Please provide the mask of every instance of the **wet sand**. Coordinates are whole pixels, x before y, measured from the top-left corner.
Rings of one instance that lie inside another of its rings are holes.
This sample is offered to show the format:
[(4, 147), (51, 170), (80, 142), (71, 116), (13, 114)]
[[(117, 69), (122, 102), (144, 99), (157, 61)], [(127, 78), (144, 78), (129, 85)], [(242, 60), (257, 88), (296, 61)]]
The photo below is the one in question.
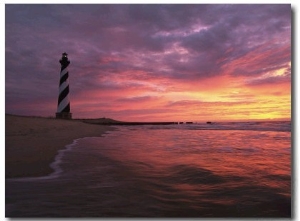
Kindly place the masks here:
[(17, 116), (11, 115), (5, 115), (5, 174), (6, 178), (27, 177), (35, 177), (47, 175), (54, 171), (49, 166), (53, 161), (59, 149), (63, 149), (68, 144), (72, 143), (74, 139), (85, 137), (89, 137), (100, 136), (108, 130), (112, 130), (110, 126), (88, 124), (78, 120), (67, 120), (51, 118)]

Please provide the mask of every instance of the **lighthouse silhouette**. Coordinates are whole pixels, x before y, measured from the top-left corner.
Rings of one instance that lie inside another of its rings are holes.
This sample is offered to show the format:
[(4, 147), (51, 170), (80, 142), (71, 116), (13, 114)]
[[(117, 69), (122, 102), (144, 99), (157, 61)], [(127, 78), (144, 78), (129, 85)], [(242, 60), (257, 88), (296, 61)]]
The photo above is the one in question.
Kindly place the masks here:
[(72, 119), (72, 115), (70, 112), (69, 90), (69, 86), (68, 79), (69, 75), (68, 70), (67, 68), (70, 63), (67, 56), (69, 55), (65, 52), (62, 55), (62, 57), (59, 62), (60, 62), (61, 66), (60, 79), (59, 85), (59, 89), (58, 104), (57, 109), (56, 118), (65, 119)]

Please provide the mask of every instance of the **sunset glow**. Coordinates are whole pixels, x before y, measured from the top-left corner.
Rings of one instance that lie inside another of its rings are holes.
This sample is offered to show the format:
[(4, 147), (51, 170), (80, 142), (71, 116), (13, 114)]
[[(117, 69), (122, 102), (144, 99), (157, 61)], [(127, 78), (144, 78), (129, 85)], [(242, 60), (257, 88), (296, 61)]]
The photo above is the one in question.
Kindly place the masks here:
[(93, 118), (106, 117), (126, 121), (234, 121), (257, 120), (290, 120), (291, 116), (291, 5), (277, 5), (111, 5), (30, 5), (7, 4), (5, 8), (6, 12), (5, 47), (5, 85), (6, 113), (25, 115), (54, 116), (56, 111), (60, 65), (58, 61), (65, 50), (70, 60), (69, 73), (71, 110), (74, 118)]

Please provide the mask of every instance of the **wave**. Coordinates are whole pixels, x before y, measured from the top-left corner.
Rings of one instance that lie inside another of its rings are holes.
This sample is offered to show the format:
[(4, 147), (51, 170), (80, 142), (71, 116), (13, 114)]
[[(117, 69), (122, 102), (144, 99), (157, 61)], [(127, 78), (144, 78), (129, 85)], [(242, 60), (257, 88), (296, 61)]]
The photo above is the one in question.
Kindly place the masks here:
[(54, 161), (49, 165), (53, 170), (54, 171), (50, 174), (45, 176), (35, 177), (29, 177), (15, 178), (10, 178), (5, 180), (10, 181), (31, 181), (46, 180), (58, 178), (63, 171), (61, 167), (62, 159), (65, 154), (70, 151), (77, 145), (78, 141), (79, 140), (84, 138), (78, 138), (80, 139), (75, 139), (72, 144), (66, 145), (64, 149), (59, 150), (57, 155), (55, 157)]

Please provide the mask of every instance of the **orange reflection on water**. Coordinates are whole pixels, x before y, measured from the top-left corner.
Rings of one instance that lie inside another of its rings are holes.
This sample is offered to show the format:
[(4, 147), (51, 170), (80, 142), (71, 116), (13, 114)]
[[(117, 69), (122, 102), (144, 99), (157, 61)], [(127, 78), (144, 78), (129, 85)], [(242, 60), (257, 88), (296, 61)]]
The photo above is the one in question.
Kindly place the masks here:
[(290, 133), (286, 132), (227, 130), (149, 130), (148, 129), (127, 131), (116, 139), (106, 139), (109, 145), (117, 147), (105, 151), (109, 156), (122, 162), (129, 167), (132, 167), (133, 171), (143, 177), (150, 177), (158, 179), (166, 179), (174, 187), (191, 194), (195, 193), (200, 194), (205, 191), (222, 187), (227, 188), (238, 188), (242, 186), (258, 186), (264, 188), (276, 189), (277, 193), (290, 196), (290, 178), (291, 174), (290, 169)]

